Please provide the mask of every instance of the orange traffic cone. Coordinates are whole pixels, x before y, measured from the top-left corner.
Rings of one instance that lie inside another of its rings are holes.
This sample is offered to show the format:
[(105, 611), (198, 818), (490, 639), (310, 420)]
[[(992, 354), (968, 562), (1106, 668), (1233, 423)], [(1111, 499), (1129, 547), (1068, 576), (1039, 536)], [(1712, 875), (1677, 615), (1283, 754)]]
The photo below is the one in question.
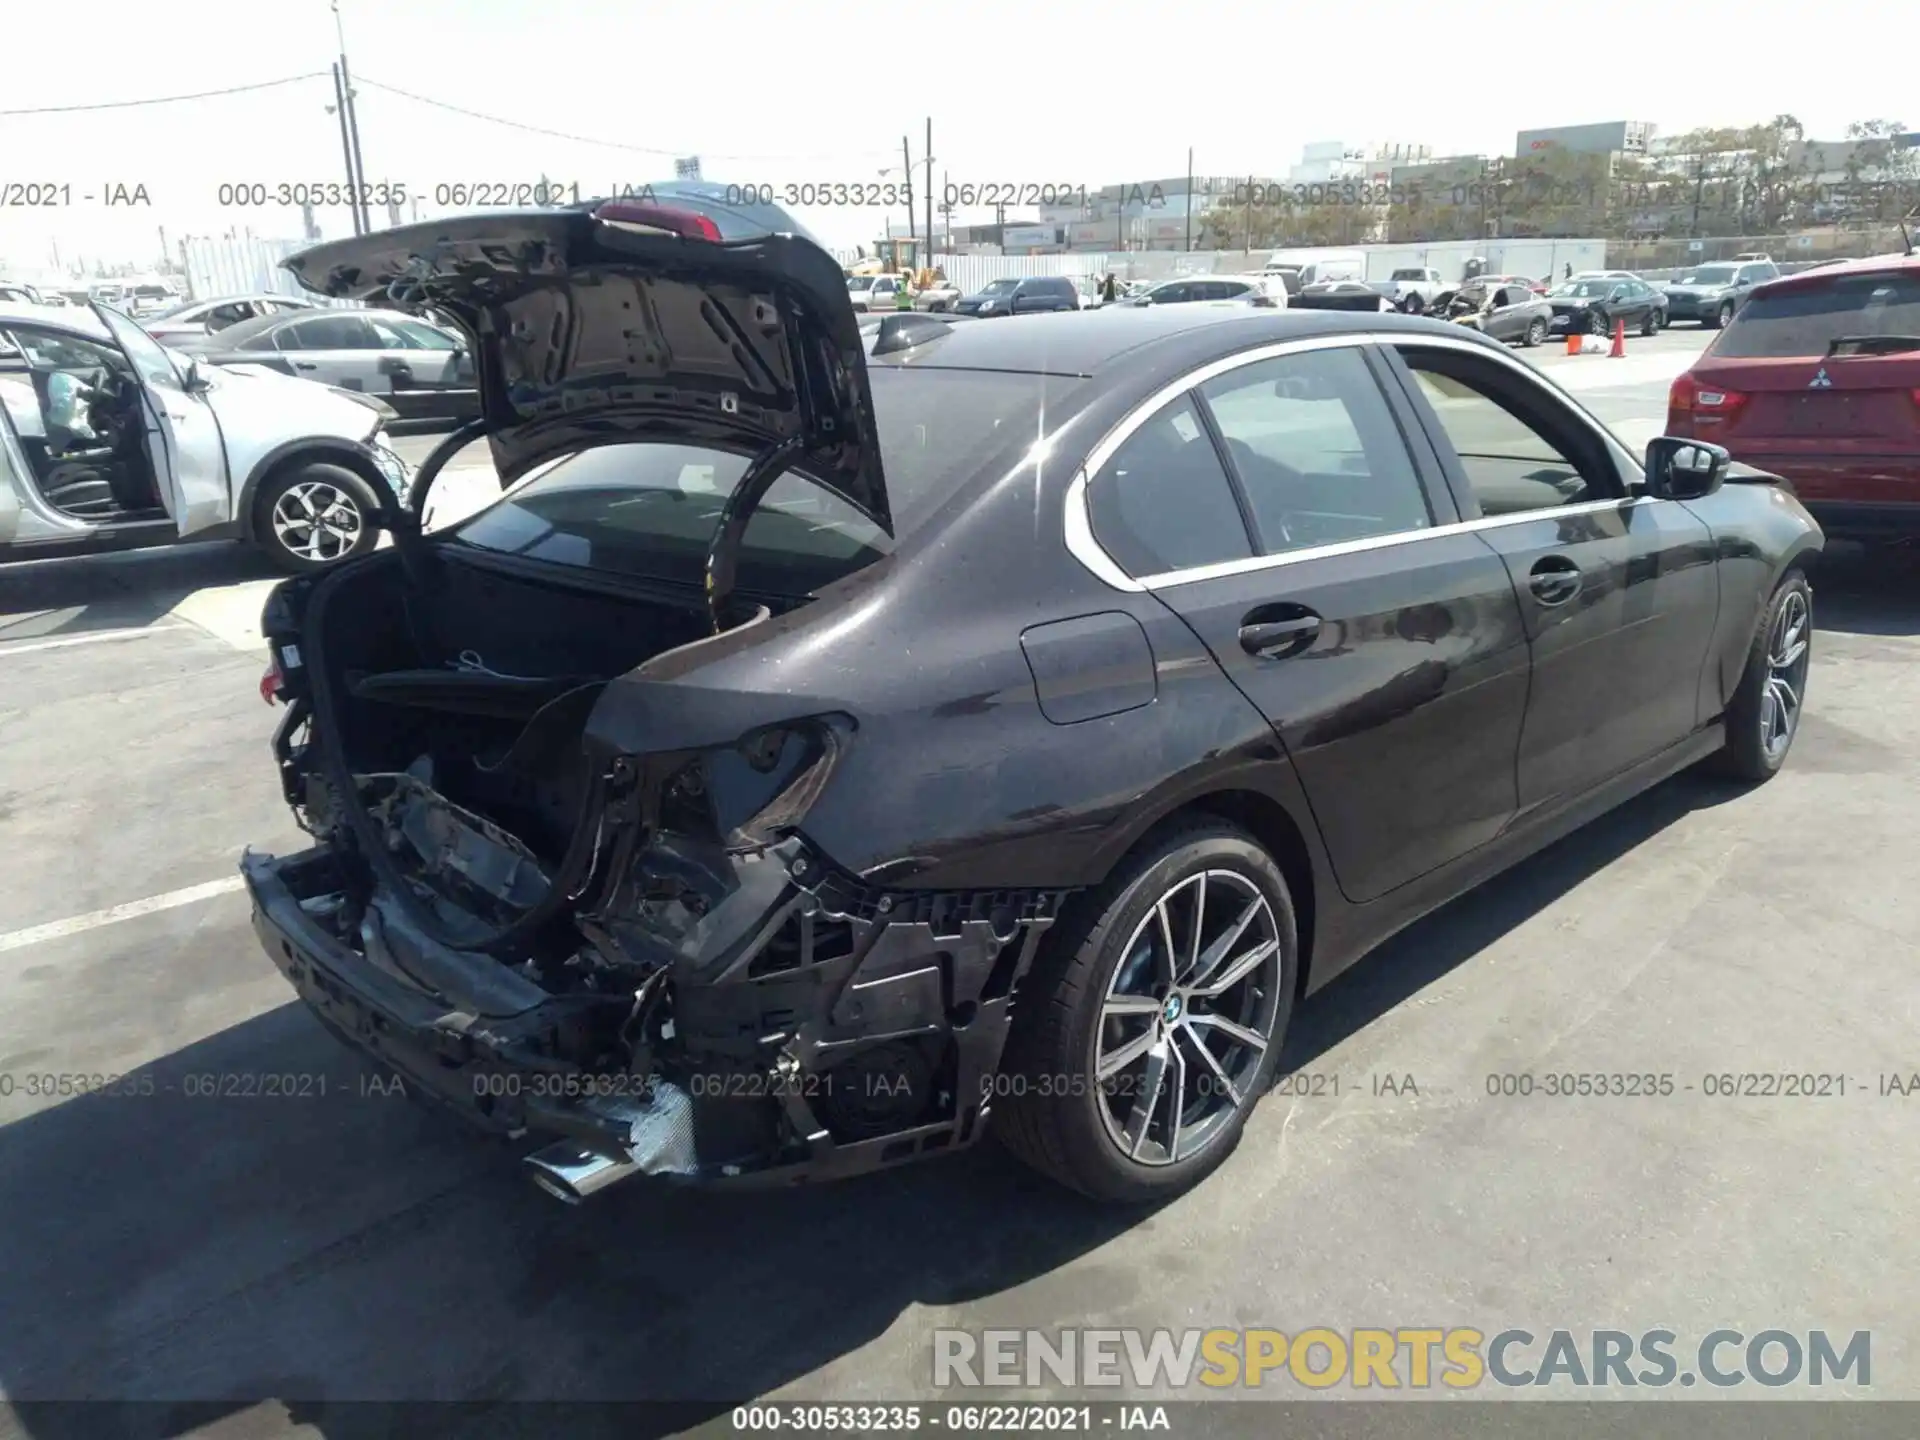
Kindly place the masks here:
[(1570, 356), (1578, 355), (1581, 351), (1582, 338), (1579, 333), (1570, 328), (1567, 337), (1565, 353)]
[(1626, 355), (1625, 332), (1624, 320), (1616, 319), (1614, 329), (1611, 348), (1609, 353), (1611, 358), (1622, 358)]

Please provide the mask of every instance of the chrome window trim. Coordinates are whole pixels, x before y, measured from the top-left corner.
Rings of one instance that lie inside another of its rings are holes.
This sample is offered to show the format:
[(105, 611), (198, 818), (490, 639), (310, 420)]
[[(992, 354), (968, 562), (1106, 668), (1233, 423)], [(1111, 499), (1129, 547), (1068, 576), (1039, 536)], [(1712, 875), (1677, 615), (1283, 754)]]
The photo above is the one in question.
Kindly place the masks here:
[[(1068, 486), (1063, 503), (1064, 540), (1069, 551), (1084, 568), (1110, 588), (1127, 593), (1157, 591), (1184, 584), (1438, 537), (1492, 529), (1552, 516), (1586, 513), (1650, 503), (1653, 497), (1634, 493), (1626, 475), (1643, 467), (1603, 424), (1551, 377), (1505, 350), (1451, 336), (1365, 331), (1306, 337), (1274, 342), (1209, 361), (1163, 386), (1131, 410), (1094, 446)], [(1410, 530), (1137, 577), (1131, 576), (1100, 546), (1093, 532), (1088, 491), (1092, 478), (1098, 475), (1121, 445), (1163, 407), (1217, 376), (1276, 357), (1329, 349), (1406, 344), (1454, 350), (1486, 358), (1543, 385), (1601, 439), (1618, 466), (1624, 460), (1623, 481), (1629, 488), (1627, 496)]]
[(1436, 526), (1302, 548), (1277, 554), (1165, 572), (1140, 579), (1136, 588), (1151, 592), (1304, 562), (1480, 532), (1551, 517), (1622, 510), (1652, 502), (1649, 497), (1616, 497), (1564, 506)]

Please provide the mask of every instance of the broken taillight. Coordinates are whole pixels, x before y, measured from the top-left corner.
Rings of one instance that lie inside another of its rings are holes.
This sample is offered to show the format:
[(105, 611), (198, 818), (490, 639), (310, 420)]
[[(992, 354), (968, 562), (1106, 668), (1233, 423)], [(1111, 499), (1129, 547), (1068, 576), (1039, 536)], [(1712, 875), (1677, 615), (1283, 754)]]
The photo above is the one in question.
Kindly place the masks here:
[(262, 701), (270, 705), (279, 700), (284, 684), (284, 679), (277, 656), (269, 660), (268, 666), (260, 679), (259, 688)]

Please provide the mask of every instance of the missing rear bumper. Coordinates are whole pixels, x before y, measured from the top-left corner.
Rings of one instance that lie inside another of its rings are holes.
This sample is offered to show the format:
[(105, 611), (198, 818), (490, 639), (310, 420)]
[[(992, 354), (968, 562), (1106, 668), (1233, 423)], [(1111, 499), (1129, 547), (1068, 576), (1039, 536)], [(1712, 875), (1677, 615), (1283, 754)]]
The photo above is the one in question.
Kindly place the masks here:
[[(724, 898), (707, 909), (603, 917), (598, 943), (653, 970), (637, 992), (550, 994), (510, 966), (478, 953), (438, 947), (426, 957), (419, 937), (382, 931), (379, 898), (355, 911), (340, 865), (325, 847), (281, 858), (250, 854), (242, 863), (263, 947), (303, 1000), (341, 1040), (395, 1072), (413, 1093), (497, 1134), (546, 1142), (527, 1167), (541, 1188), (572, 1204), (637, 1173), (707, 1184), (787, 1184), (849, 1176), (964, 1147), (983, 1133), (1016, 989), (1065, 896), (1063, 892), (883, 893), (839, 871), (796, 836), (737, 862)], [(609, 1048), (597, 1023), (615, 1002), (635, 1013), (659, 1005), (652, 1027), (621, 1026), (622, 1046)]]

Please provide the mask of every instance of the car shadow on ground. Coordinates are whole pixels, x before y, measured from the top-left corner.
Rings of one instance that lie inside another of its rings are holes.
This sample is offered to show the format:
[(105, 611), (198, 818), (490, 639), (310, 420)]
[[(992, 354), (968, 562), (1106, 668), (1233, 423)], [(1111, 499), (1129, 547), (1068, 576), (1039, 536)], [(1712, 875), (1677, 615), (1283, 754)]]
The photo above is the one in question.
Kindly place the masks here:
[(1297, 1011), (1276, 1070), (1276, 1079), (1310, 1067), (1315, 1059), (1478, 954), (1608, 866), (1691, 813), (1739, 798), (1749, 790), (1746, 786), (1688, 770), (1598, 818), (1486, 884), (1467, 893), (1382, 944), (1307, 1000)]
[(1908, 544), (1872, 548), (1836, 541), (1829, 546), (1812, 575), (1816, 593), (1815, 614), (1817, 629), (1845, 633), (1894, 637), (1920, 635), (1920, 546)]
[(277, 572), (261, 551), (229, 542), (210, 543), (0, 565), (0, 644), (73, 637), (101, 631), (145, 628), (160, 620), (188, 597), (204, 589), (276, 576)]

